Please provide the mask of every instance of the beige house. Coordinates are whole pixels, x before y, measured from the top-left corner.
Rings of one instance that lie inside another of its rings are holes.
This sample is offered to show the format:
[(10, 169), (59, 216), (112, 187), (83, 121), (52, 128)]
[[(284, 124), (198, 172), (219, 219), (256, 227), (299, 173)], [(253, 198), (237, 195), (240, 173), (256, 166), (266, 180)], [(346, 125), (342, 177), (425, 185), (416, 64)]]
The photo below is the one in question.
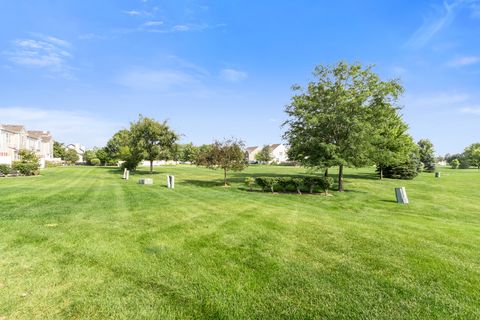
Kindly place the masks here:
[[(287, 145), (281, 144), (271, 144), (267, 146), (269, 148), (272, 159), (269, 163), (278, 163), (289, 162), (287, 153), (288, 149)], [(253, 147), (248, 147), (245, 149), (246, 153), (246, 159), (250, 162), (255, 162), (256, 160), (256, 156), (263, 148), (264, 147), (256, 146), (251, 146)]]
[(65, 150), (69, 150), (70, 149), (75, 150), (79, 158), (80, 159), (76, 162), (79, 163), (83, 163), (84, 161), (84, 156), (86, 149), (86, 147), (78, 143), (73, 143), (75, 144), (68, 144), (65, 148)]
[(40, 159), (40, 163), (41, 167), (44, 167), (45, 161), (53, 159), (53, 139), (51, 135), (48, 131), (27, 131), (23, 125), (0, 125), (0, 164), (6, 164), (11, 165), (12, 161), (19, 160), (19, 151), (23, 149), (30, 150), (36, 153), (36, 154)]
[(260, 152), (262, 148), (258, 146), (254, 146), (250, 147), (247, 147), (245, 150), (246, 156), (246, 160), (249, 162), (255, 162), (256, 160), (256, 155)]

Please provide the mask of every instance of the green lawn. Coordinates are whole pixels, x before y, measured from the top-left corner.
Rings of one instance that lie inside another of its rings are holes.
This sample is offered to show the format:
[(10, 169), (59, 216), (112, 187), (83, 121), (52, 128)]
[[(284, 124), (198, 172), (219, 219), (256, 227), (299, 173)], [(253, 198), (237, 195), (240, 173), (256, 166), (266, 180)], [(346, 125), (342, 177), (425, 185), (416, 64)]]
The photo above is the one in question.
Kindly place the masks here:
[[(88, 167), (45, 169), (39, 177), (0, 178), (0, 319), (189, 319), (198, 318), (221, 319), (480, 319), (480, 171), (442, 169), (442, 177), (436, 180), (432, 174), (423, 174), (413, 181), (376, 180), (371, 169), (347, 169), (346, 193), (333, 192), (333, 197), (317, 195), (276, 194), (246, 191), (242, 183), (247, 175), (304, 173), (304, 169), (284, 167), (250, 167), (244, 173), (232, 174), (232, 188), (221, 187), (222, 172), (197, 167), (160, 167), (153, 186), (136, 185), (138, 177), (149, 177), (146, 173), (132, 176), (128, 182), (122, 180), (120, 170)], [(411, 205), (404, 206), (394, 203), (394, 186), (406, 186)], [(176, 175), (176, 190), (169, 190), (165, 186), (167, 172)]]

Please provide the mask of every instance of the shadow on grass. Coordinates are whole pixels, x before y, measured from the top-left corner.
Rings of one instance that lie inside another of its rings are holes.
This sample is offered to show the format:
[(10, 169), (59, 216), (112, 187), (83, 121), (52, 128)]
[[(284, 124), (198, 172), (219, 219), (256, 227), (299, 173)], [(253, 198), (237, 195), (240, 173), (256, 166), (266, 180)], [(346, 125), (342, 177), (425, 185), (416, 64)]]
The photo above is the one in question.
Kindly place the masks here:
[(391, 203), (397, 203), (397, 201), (393, 200), (381, 199), (383, 200), (379, 200), (380, 202)]

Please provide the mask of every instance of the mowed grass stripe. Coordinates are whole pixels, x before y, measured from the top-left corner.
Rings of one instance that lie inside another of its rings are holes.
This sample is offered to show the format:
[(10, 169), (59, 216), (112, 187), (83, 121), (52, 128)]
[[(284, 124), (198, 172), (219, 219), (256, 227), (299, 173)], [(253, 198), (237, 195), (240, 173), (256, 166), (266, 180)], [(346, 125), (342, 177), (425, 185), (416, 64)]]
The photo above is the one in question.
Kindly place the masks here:
[[(57, 168), (43, 172), (42, 192), (54, 188), (58, 197), (46, 197), (43, 203), (30, 204), (35, 214), (28, 217), (20, 213), (17, 221), (1, 210), (10, 206), (0, 202), (0, 222), (3, 234), (0, 263), (0, 316), (17, 319), (109, 318), (122, 319), (142, 318), (181, 319), (207, 318), (252, 319), (294, 319), (327, 318), (338, 319), (475, 318), (479, 316), (476, 302), (479, 298), (479, 211), (475, 203), (463, 203), (463, 197), (473, 194), (478, 181), (474, 171), (446, 171), (438, 181), (425, 174), (413, 181), (374, 180), (371, 169), (349, 170), (346, 181), (349, 192), (328, 197), (317, 195), (275, 194), (246, 191), (242, 181), (248, 175), (305, 175), (303, 168), (251, 167), (245, 172), (232, 174), (232, 188), (221, 188), (221, 173), (200, 168), (180, 166), (159, 168), (160, 174), (151, 175), (142, 171), (123, 182), (120, 170), (109, 168)], [(392, 203), (393, 187), (401, 183), (406, 186), (412, 202), (408, 207)], [(174, 173), (178, 182), (175, 190), (165, 189), (165, 173)], [(15, 186), (8, 187), (9, 198), (17, 190), (26, 190), (25, 180), (15, 180)], [(154, 186), (141, 186), (136, 183), (138, 178), (148, 176), (155, 178)], [(63, 189), (58, 184), (65, 176), (74, 181), (71, 187)], [(30, 241), (15, 241), (21, 228), (22, 233), (32, 235)], [(457, 200), (454, 192), (464, 194)], [(41, 198), (30, 189), (34, 198)], [(65, 205), (64, 198), (72, 199)]]

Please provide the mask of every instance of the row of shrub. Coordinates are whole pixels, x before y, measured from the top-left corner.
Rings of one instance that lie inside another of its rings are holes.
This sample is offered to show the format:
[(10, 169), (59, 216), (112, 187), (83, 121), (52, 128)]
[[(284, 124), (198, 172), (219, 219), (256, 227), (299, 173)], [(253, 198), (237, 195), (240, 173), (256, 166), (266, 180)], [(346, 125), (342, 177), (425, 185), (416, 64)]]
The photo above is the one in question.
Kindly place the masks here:
[(246, 177), (245, 183), (251, 192), (256, 184), (264, 191), (279, 192), (284, 192), (293, 191), (301, 194), (306, 191), (313, 194), (318, 189), (327, 194), (332, 187), (334, 182), (333, 178), (329, 177), (322, 177), (307, 176), (303, 177)]
[(11, 175), (9, 176), (23, 175), (30, 176), (39, 174), (39, 168), (38, 164), (30, 162), (16, 161), (14, 161), (11, 167), (7, 165), (3, 164), (0, 165), (0, 173), (4, 176), (6, 176)]

